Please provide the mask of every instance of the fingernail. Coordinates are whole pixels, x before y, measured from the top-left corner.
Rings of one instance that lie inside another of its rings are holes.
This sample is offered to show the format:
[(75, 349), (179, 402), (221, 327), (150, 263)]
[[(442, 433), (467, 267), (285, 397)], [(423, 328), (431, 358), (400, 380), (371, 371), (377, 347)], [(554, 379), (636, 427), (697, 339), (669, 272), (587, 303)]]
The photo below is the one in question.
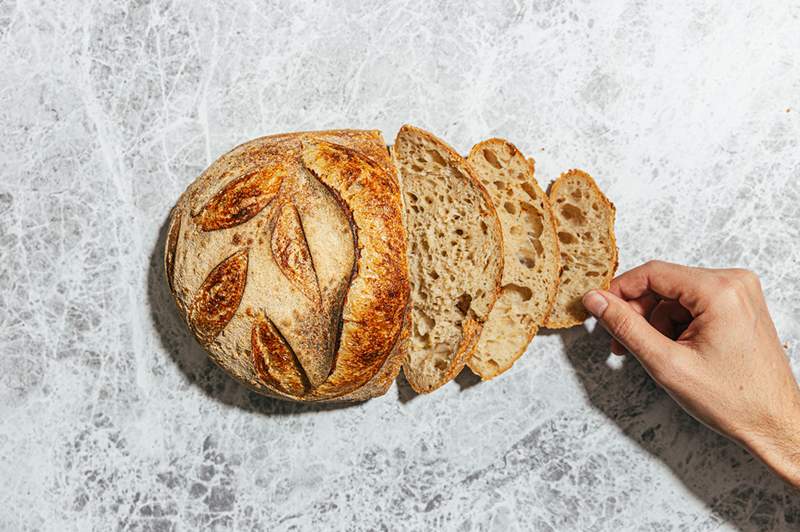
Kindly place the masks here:
[(588, 311), (597, 318), (601, 318), (603, 314), (608, 306), (608, 303), (604, 296), (594, 289), (585, 294), (582, 300), (583, 304)]

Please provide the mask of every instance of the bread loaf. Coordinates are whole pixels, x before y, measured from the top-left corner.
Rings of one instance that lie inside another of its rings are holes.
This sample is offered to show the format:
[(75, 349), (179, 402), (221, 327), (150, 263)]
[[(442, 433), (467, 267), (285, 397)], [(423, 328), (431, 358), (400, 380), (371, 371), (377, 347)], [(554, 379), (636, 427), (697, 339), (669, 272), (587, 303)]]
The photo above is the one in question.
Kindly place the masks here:
[(504, 264), (500, 294), (484, 326), (474, 354), (467, 363), (471, 370), (485, 380), (491, 379), (508, 370), (523, 353), (550, 312), (556, 295), (561, 265), (554, 221), (547, 196), (534, 179), (534, 160), (527, 160), (513, 144), (501, 139), (490, 139), (474, 146), (470, 152), (468, 160), (488, 192), (497, 210), (503, 232), (504, 250)]
[(582, 323), (589, 316), (582, 303), (583, 294), (592, 289), (607, 289), (616, 272), (618, 257), (614, 231), (615, 208), (588, 174), (579, 170), (570, 170), (559, 177), (551, 187), (549, 195), (555, 217), (563, 268), (555, 303), (545, 324), (549, 328), (567, 328)]
[(386, 392), (404, 359), (409, 330), (409, 279), (400, 193), (396, 174), (380, 132), (342, 130), (268, 136), (245, 143), (219, 158), (187, 189), (173, 210), (165, 250), (166, 276), (178, 307), (192, 331), (216, 363), (241, 382), (263, 394), (301, 401), (363, 400)]
[(263, 137), (238, 146), (214, 162), (181, 196), (171, 214), (164, 251), (165, 276), (182, 317), (211, 358), (233, 377), (261, 394), (296, 401), (356, 401), (384, 394), (402, 366), (408, 382), (419, 394), (433, 391), (455, 377), (466, 364), (483, 379), (491, 379), (511, 367), (522, 354), (540, 326), (559, 328), (580, 324), (587, 316), (580, 299), (591, 288), (607, 288), (617, 266), (613, 208), (590, 176), (576, 169), (565, 173), (551, 187), (549, 199), (534, 180), (534, 164), (507, 141), (493, 138), (474, 146), (466, 160), (433, 134), (408, 125), (401, 127), (390, 155), (379, 131), (342, 130), (295, 133)]
[(414, 391), (426, 393), (436, 389), (455, 377), (472, 354), (483, 325), (496, 299), (503, 268), (503, 244), (499, 220), (489, 197), (469, 164), (447, 144), (426, 131), (406, 125), (398, 133), (392, 152), (401, 179), (409, 244), (408, 255), (411, 275), (413, 328), (408, 355), (403, 366), (404, 374)]

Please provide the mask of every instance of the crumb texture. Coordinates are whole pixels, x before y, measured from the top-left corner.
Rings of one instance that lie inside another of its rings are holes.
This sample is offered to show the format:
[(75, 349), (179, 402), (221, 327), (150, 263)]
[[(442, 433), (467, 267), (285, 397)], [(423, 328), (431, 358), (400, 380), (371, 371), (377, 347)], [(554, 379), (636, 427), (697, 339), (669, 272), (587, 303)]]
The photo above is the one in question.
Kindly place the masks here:
[(404, 372), (411, 385), (419, 391), (429, 392), (450, 380), (464, 365), (471, 336), (486, 319), (495, 301), (503, 264), (501, 236), (499, 222), (490, 201), (464, 159), (441, 141), (424, 131), (405, 125), (398, 134), (393, 153), (401, 178), (409, 244), (408, 254), (412, 288), (412, 330), (410, 350)]
[(582, 322), (589, 316), (581, 302), (583, 294), (592, 289), (607, 289), (615, 273), (617, 265), (617, 251), (614, 232), (615, 209), (588, 174), (579, 170), (570, 170), (564, 174), (551, 186), (550, 200), (555, 216), (557, 233), (561, 255), (562, 273), (555, 303), (546, 323), (546, 327), (557, 328), (569, 327)]
[(474, 146), (470, 153), (468, 160), (477, 173), (496, 207), (503, 231), (504, 247), (504, 265), (501, 290), (482, 332), (475, 352), (468, 362), (469, 368), (484, 379), (491, 379), (508, 369), (524, 352), (530, 341), (550, 311), (557, 290), (560, 262), (555, 227), (547, 196), (535, 180), (533, 161), (528, 161), (514, 145), (500, 139), (492, 139)]

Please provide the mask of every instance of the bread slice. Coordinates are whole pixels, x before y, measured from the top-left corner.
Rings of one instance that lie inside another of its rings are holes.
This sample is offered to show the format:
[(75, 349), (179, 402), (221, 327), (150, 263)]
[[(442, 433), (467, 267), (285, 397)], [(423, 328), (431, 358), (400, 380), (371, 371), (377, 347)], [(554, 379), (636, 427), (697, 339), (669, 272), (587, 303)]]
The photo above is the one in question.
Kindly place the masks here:
[(510, 368), (525, 351), (531, 340), (550, 312), (556, 296), (561, 265), (555, 225), (547, 194), (538, 186), (534, 176), (534, 160), (529, 160), (511, 143), (502, 139), (491, 139), (473, 146), (467, 160), (475, 170), (494, 203), (502, 226), (504, 245), (504, 266), (501, 291), (480, 336), (476, 350), (467, 363), (468, 367), (484, 380), (492, 379)]
[(582, 323), (589, 316), (582, 303), (582, 296), (591, 289), (608, 289), (618, 264), (618, 253), (614, 233), (615, 207), (604, 195), (590, 175), (580, 170), (570, 170), (563, 174), (552, 184), (549, 195), (555, 217), (563, 268), (555, 304), (544, 326), (550, 328), (566, 328)]
[(495, 303), (503, 270), (503, 245), (500, 223), (490, 198), (467, 161), (445, 143), (426, 131), (406, 125), (398, 133), (392, 153), (400, 177), (409, 243), (408, 255), (412, 289), (412, 332), (408, 355), (403, 365), (403, 371), (411, 387), (418, 393), (431, 392), (455, 377), (461, 370), (474, 349), (483, 324)]

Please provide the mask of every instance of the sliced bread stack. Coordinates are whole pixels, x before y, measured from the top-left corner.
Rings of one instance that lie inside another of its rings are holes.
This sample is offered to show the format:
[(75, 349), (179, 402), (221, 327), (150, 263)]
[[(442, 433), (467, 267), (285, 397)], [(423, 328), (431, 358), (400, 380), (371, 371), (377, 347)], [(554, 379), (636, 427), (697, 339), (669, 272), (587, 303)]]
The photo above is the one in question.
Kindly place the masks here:
[(404, 375), (413, 389), (419, 393), (430, 392), (454, 378), (462, 369), (472, 354), (482, 330), (497, 297), (504, 268), (502, 229), (492, 202), (470, 164), (447, 144), (426, 131), (406, 125), (398, 133), (392, 153), (402, 184), (406, 226), (409, 239), (408, 256), (412, 290), (412, 331), (409, 352), (403, 367)]
[(588, 174), (579, 170), (568, 170), (551, 185), (549, 197), (536, 182), (534, 160), (528, 159), (511, 143), (502, 139), (489, 139), (474, 146), (465, 160), (431, 133), (406, 125), (399, 131), (392, 153), (403, 191), (412, 291), (412, 332), (410, 349), (402, 368), (406, 378), (416, 393), (429, 393), (455, 377), (465, 365), (485, 381), (506, 372), (522, 355), (540, 327), (563, 328), (581, 324), (588, 316), (580, 300), (590, 288), (607, 288), (617, 268), (617, 251), (613, 230), (615, 209)]

